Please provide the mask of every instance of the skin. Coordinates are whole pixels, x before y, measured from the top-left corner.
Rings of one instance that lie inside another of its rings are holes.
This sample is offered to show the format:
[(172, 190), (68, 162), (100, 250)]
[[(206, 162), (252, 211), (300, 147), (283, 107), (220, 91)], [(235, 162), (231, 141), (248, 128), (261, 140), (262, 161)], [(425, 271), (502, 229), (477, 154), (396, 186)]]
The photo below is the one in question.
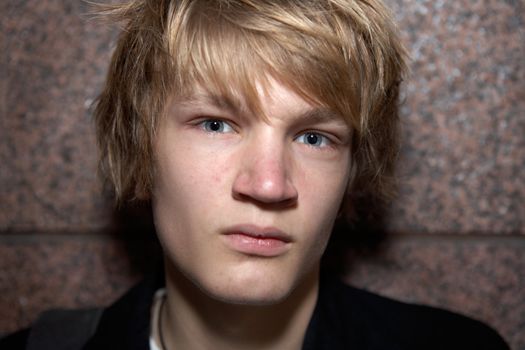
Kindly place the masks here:
[[(274, 79), (270, 79), (269, 89), (258, 91), (265, 118), (252, 115), (241, 100), (228, 103), (219, 96), (211, 96), (203, 89), (197, 88), (191, 97), (171, 100), (159, 125), (155, 146), (156, 165), (152, 199), (156, 229), (165, 252), (167, 291), (166, 311), (161, 317), (166, 342), (169, 348), (204, 349), (300, 348), (317, 298), (320, 261), (349, 180), (350, 156), (350, 131), (345, 122), (325, 109), (314, 106)], [(277, 231), (286, 237), (285, 242), (278, 241), (276, 249), (247, 251), (239, 248), (229, 234), (238, 229), (236, 225), (266, 232)]]

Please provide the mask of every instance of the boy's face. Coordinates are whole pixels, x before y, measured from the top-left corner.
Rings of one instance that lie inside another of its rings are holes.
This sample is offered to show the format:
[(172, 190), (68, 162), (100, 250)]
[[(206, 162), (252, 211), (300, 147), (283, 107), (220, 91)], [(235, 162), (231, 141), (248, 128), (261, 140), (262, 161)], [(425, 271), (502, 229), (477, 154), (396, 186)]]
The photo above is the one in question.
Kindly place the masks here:
[(159, 125), (154, 148), (156, 164), (152, 201), (157, 232), (169, 261), (202, 290), (212, 297), (234, 303), (267, 304), (283, 300), (304, 278), (316, 276), (320, 259), (326, 245), (349, 179), (350, 157), (350, 132), (344, 121), (323, 109), (318, 109), (275, 80), (271, 80), (268, 94), (258, 93), (267, 119), (252, 115), (241, 106), (235, 107), (218, 97), (208, 95), (204, 89), (196, 89), (196, 93), (190, 98), (171, 101)]

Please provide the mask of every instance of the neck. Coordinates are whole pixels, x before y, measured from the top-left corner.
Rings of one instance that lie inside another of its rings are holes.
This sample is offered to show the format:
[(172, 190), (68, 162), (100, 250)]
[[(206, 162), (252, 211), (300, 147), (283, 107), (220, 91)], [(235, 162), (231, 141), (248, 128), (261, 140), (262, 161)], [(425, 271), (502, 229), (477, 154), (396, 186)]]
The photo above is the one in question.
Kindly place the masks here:
[(176, 349), (300, 349), (317, 300), (319, 275), (317, 269), (305, 276), (302, 280), (285, 300), (271, 305), (242, 305), (227, 303), (213, 298), (204, 293), (167, 261), (166, 266), (166, 278), (167, 298), (160, 324), (163, 330), (165, 350)]

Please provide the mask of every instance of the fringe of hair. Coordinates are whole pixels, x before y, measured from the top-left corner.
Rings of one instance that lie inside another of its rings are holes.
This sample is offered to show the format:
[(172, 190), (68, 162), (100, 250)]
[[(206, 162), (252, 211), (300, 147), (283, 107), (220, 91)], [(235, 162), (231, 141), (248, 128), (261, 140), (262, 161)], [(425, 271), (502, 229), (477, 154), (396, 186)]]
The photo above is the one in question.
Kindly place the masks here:
[(385, 200), (394, 194), (394, 166), (398, 152), (398, 109), (399, 87), (406, 70), (406, 55), (389, 12), (380, 0), (290, 0), (282, 1), (260, 0), (139, 0), (119, 5), (105, 5), (99, 8), (100, 15), (123, 24), (123, 30), (112, 58), (105, 87), (96, 102), (95, 114), (98, 142), (101, 154), (100, 163), (101, 172), (113, 187), (118, 202), (149, 197), (154, 169), (153, 144), (156, 126), (169, 96), (190, 94), (196, 86), (205, 86), (212, 93), (232, 99), (240, 95), (253, 112), (260, 116), (261, 109), (257, 86), (267, 87), (268, 75), (286, 85), (308, 101), (328, 108), (340, 115), (353, 130), (352, 159), (353, 180), (348, 190), (351, 197), (366, 194)]

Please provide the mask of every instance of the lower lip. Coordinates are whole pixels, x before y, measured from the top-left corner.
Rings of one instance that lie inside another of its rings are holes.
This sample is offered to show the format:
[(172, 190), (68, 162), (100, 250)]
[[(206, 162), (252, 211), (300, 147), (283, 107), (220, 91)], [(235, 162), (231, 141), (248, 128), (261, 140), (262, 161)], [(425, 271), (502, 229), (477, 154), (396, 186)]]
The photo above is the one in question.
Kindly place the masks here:
[(223, 236), (228, 246), (234, 250), (243, 254), (267, 257), (274, 257), (285, 253), (288, 249), (290, 243), (280, 239), (267, 237), (265, 238), (260, 238), (247, 235), (240, 233), (236, 233), (234, 234), (228, 234)]

